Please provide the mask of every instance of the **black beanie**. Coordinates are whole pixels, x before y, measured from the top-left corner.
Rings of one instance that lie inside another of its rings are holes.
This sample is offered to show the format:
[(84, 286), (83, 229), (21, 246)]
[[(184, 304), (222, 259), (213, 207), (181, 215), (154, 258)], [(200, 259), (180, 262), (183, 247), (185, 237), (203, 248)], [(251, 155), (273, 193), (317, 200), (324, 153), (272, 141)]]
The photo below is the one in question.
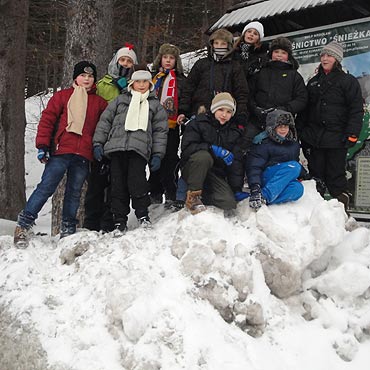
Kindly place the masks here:
[(73, 75), (73, 80), (75, 80), (80, 74), (85, 73), (92, 73), (94, 78), (94, 82), (96, 82), (97, 78), (97, 73), (96, 66), (92, 63), (88, 61), (81, 61), (74, 66)]

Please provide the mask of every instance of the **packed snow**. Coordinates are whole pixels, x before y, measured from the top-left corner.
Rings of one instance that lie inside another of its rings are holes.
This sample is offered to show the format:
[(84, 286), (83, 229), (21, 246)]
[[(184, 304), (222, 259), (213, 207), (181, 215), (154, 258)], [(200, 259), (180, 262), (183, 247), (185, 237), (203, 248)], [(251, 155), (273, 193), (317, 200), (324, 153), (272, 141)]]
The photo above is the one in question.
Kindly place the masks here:
[[(84, 230), (61, 240), (50, 236), (50, 205), (45, 206), (34, 229), (35, 234), (26, 250), (13, 247), (12, 233), (16, 223), (5, 220), (0, 221), (0, 370), (38, 369), (79, 370), (173, 370), (177, 369), (222, 370), (329, 370), (369, 370), (370, 353), (370, 230), (346, 215), (341, 204), (336, 200), (325, 201), (316, 193), (314, 181), (304, 181), (304, 195), (299, 201), (284, 205), (264, 206), (257, 212), (250, 210), (247, 199), (239, 204), (235, 214), (225, 217), (223, 211), (210, 207), (204, 212), (194, 216), (185, 210), (175, 213), (165, 210), (162, 205), (150, 206), (153, 229), (141, 229), (132, 215), (129, 221), (129, 231), (120, 237)], [(40, 178), (43, 166), (36, 163), (33, 143), (36, 126), (28, 125), (26, 141), (27, 191), (28, 196)]]

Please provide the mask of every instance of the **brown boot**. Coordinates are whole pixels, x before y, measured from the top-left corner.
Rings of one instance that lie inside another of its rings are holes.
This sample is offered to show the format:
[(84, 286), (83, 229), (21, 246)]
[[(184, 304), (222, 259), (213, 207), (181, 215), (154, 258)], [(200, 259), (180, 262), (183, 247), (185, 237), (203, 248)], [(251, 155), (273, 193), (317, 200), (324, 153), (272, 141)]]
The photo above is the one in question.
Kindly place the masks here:
[(190, 211), (193, 215), (194, 215), (201, 212), (206, 210), (206, 208), (202, 202), (201, 199), (202, 190), (192, 191), (188, 190), (187, 193), (186, 206)]
[(29, 241), (29, 231), (28, 229), (21, 226), (17, 225), (14, 232), (14, 244), (17, 248), (24, 249), (28, 247)]

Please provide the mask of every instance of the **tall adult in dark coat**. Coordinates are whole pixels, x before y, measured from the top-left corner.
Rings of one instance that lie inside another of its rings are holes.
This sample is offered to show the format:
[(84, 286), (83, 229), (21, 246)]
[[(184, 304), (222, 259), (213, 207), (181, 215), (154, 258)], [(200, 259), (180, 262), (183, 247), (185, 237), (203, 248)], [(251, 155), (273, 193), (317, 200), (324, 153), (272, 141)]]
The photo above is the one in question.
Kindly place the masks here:
[[(212, 33), (209, 40), (208, 52), (208, 56), (197, 61), (192, 68), (187, 78), (182, 98), (180, 102), (179, 112), (184, 114), (179, 117), (180, 121), (185, 116), (190, 117), (202, 112), (204, 113), (210, 109), (211, 102), (218, 92), (229, 92), (236, 99), (237, 109), (235, 118), (240, 125), (245, 125), (247, 121), (247, 111), (248, 87), (243, 70), (238, 61), (232, 59), (233, 36), (230, 32), (224, 29), (219, 29)], [(225, 47), (219, 47), (219, 41), (224, 43)]]
[(246, 141), (245, 145), (249, 148), (255, 135), (264, 130), (267, 113), (275, 109), (279, 109), (290, 112), (294, 115), (304, 110), (307, 103), (307, 91), (302, 77), (297, 70), (299, 65), (292, 54), (292, 44), (286, 37), (278, 37), (271, 42), (269, 54), (269, 60), (259, 73), (252, 76), (249, 81), (250, 93), (249, 105), (250, 117), (246, 132)]
[[(347, 182), (345, 170), (347, 150), (356, 143), (362, 127), (363, 111), (363, 100), (360, 86), (355, 77), (343, 71), (341, 64), (343, 57), (343, 50), (342, 45), (334, 41), (323, 47), (320, 56), (320, 63), (317, 74), (308, 82), (307, 86), (309, 97), (307, 108), (298, 121), (297, 127), (308, 163), (310, 174), (319, 179), (326, 185), (331, 195), (343, 203), (347, 209), (350, 195), (347, 188)], [(323, 196), (325, 187), (320, 189)]]

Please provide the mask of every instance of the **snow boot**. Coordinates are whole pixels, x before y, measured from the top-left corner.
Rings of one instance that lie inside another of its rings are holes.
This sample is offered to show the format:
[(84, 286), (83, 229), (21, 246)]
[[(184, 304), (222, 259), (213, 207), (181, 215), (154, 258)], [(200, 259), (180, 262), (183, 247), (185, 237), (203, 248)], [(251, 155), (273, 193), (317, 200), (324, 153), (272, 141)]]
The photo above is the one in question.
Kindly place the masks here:
[(150, 194), (150, 199), (151, 205), (158, 204), (162, 204), (163, 199), (163, 195), (161, 194)]
[(202, 190), (192, 191), (188, 190), (187, 193), (186, 203), (185, 201), (186, 206), (193, 215), (194, 215), (201, 212), (206, 210), (206, 208), (202, 202), (201, 199)]
[(62, 222), (60, 233), (60, 239), (61, 239), (65, 237), (69, 236), (75, 233), (76, 231), (76, 224), (74, 223), (66, 222)]
[(140, 227), (141, 227), (145, 229), (150, 229), (152, 228), (152, 224), (150, 220), (149, 216), (145, 216), (138, 218), (138, 221), (140, 225)]
[(19, 225), (17, 225), (14, 232), (14, 246), (15, 244), (16, 248), (23, 249), (27, 248), (29, 244), (29, 237), (30, 237), (29, 233), (29, 229), (26, 228)]
[(113, 237), (120, 237), (124, 235), (126, 233), (127, 229), (127, 223), (123, 221), (119, 222), (116, 222), (114, 226), (114, 230), (112, 232)]

